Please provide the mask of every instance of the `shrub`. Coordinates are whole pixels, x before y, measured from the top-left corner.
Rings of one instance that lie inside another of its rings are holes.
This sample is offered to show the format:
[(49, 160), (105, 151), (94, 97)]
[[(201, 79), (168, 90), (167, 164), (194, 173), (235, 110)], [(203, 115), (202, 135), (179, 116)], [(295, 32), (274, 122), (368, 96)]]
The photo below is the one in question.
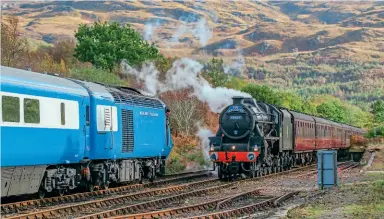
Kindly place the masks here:
[(107, 71), (94, 68), (77, 68), (75, 69), (71, 69), (70, 72), (72, 78), (82, 80), (110, 85), (115, 85), (120, 86), (125, 85), (128, 83), (127, 82), (121, 79), (116, 75)]

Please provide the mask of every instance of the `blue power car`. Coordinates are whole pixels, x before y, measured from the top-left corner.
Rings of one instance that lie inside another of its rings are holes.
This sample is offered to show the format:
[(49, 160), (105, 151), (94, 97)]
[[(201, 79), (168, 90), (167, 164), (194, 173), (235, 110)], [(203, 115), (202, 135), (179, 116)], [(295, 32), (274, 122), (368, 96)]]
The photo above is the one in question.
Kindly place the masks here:
[(55, 192), (59, 195), (63, 195), (65, 191), (80, 188), (91, 191), (97, 188), (108, 188), (111, 183), (117, 184), (135, 181), (140, 181), (144, 178), (152, 179), (165, 173), (165, 162), (172, 148), (172, 143), (165, 104), (159, 99), (143, 95), (137, 90), (124, 87), (115, 87), (94, 83), (65, 78), (18, 69), (1, 66), (1, 111), (0, 115), (1, 129), (1, 197), (31, 194), (38, 194), (41, 199), (47, 193)]

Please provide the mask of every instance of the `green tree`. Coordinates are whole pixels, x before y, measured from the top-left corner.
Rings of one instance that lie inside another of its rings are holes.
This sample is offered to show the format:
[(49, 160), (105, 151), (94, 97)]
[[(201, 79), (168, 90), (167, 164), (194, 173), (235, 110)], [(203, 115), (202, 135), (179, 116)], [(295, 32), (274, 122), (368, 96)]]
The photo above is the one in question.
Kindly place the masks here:
[(258, 101), (261, 101), (270, 104), (281, 106), (283, 105), (283, 102), (278, 93), (273, 90), (269, 87), (265, 85), (262, 85), (250, 84), (241, 89), (241, 91), (242, 91), (249, 94)]
[(367, 136), (371, 138), (373, 137), (382, 136), (384, 137), (384, 126), (379, 126), (381, 127), (375, 127), (369, 130), (369, 133), (368, 131)]
[(81, 61), (93, 63), (92, 64), (97, 68), (105, 69), (111, 71), (118, 66), (123, 59), (127, 60), (130, 65), (136, 66), (147, 60), (153, 60), (159, 57), (159, 52), (155, 45), (142, 40), (140, 34), (128, 25), (122, 26), (117, 22), (110, 23), (104, 22), (96, 22), (92, 26), (81, 24), (78, 30), (75, 34), (77, 41), (77, 43), (74, 56)]
[(317, 109), (315, 105), (311, 102), (307, 100), (303, 100), (302, 111), (304, 113), (311, 115), (317, 115)]
[(244, 80), (240, 78), (236, 77), (231, 77), (229, 81), (225, 84), (225, 87), (232, 88), (230, 89), (240, 90), (247, 85), (247, 82)]
[(379, 123), (384, 123), (384, 101), (382, 100), (378, 100), (373, 103), (371, 109), (372, 107), (372, 112), (374, 116), (376, 122)]
[(339, 101), (327, 101), (317, 106), (317, 111), (320, 116), (324, 118), (343, 123), (350, 123), (351, 120), (348, 115), (347, 108), (342, 105)]
[(223, 64), (223, 60), (221, 59), (217, 59), (213, 58), (213, 59), (209, 61), (206, 65), (206, 69), (204, 73), (209, 79), (214, 87), (222, 87), (226, 85), (230, 80), (229, 75), (225, 74)]
[(281, 92), (279, 96), (281, 97), (283, 104), (282, 102), (282, 106), (292, 110), (294, 111), (303, 112), (303, 107), (304, 109), (303, 103), (303, 99), (298, 94), (291, 92)]

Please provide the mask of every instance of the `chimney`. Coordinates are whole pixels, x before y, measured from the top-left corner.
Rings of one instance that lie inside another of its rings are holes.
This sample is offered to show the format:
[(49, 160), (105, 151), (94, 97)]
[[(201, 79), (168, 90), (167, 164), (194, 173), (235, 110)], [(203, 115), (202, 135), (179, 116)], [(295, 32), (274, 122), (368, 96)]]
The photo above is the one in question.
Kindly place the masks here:
[(232, 97), (233, 100), (233, 104), (242, 104), (242, 103), (244, 99), (244, 97), (240, 96), (236, 96)]

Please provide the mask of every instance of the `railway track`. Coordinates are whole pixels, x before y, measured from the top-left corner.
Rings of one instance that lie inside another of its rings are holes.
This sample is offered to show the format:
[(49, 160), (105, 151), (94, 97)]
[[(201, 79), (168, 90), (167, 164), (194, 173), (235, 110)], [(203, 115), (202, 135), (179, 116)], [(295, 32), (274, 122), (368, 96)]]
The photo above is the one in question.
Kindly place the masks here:
[(117, 213), (127, 213), (140, 210), (147, 208), (166, 205), (171, 201), (197, 195), (205, 194), (214, 191), (231, 186), (233, 184), (226, 184), (188, 192), (177, 194), (188, 188), (191, 189), (195, 187), (208, 185), (213, 182), (217, 182), (217, 179), (210, 179), (178, 186), (174, 186), (161, 189), (157, 189), (149, 191), (145, 191), (126, 195), (93, 201), (67, 206), (49, 209), (31, 213), (6, 217), (8, 219), (46, 218), (62, 218), (69, 215), (78, 214), (84, 211), (92, 209), (109, 208), (109, 207), (140, 199), (157, 195), (161, 195), (172, 194), (172, 196), (138, 203), (129, 205), (119, 208), (79, 217), (77, 218), (104, 218)]
[(78, 193), (62, 196), (53, 197), (41, 199), (28, 200), (24, 201), (9, 203), (1, 205), (1, 211), (2, 215), (7, 214), (13, 213), (26, 210), (37, 207), (41, 207), (54, 205), (66, 203), (70, 203), (89, 200), (91, 198), (100, 198), (104, 197), (108, 195), (124, 193), (130, 191), (136, 191), (140, 189), (152, 187), (174, 182), (181, 180), (193, 179), (206, 176), (210, 173), (206, 170), (201, 170), (201, 171), (178, 173), (180, 174), (173, 174), (167, 175), (160, 180), (153, 182), (141, 184), (135, 184), (117, 187), (115, 188), (110, 188), (106, 190), (93, 191), (93, 192)]
[(296, 191), (294, 192), (290, 192), (285, 194), (281, 196), (271, 198), (267, 200), (248, 205), (243, 207), (227, 210), (212, 213), (208, 214), (195, 216), (191, 217), (188, 217), (188, 219), (201, 219), (220, 218), (239, 217), (252, 214), (258, 211), (265, 210), (272, 207), (276, 207), (280, 205), (282, 202), (299, 193), (300, 192)]
[[(202, 186), (208, 186), (213, 183), (220, 181), (216, 179), (213, 179), (190, 183), (184, 185), (174, 186), (129, 194), (108, 198), (80, 203), (78, 204), (70, 205), (37, 211), (25, 214), (12, 215), (4, 218), (12, 219), (47, 218), (62, 218), (70, 215), (77, 214), (81, 219), (90, 218), (102, 218), (120, 215), (131, 214), (144, 209), (153, 208), (163, 208), (172, 201), (179, 200), (198, 195), (205, 194), (235, 185), (235, 184), (243, 181), (258, 180), (284, 174), (313, 167), (311, 166), (307, 166), (302, 168), (294, 169), (257, 178), (246, 179), (206, 188), (177, 194), (188, 189), (193, 189)], [(141, 202), (133, 204), (133, 203), (127, 205), (127, 203), (137, 201), (144, 198), (154, 196), (156, 195), (170, 195), (170, 196), (153, 200)], [(111, 206), (124, 205), (123, 207), (102, 211), (97, 213), (93, 213), (99, 209), (109, 208)], [(91, 212), (94, 214), (89, 214)]]
[[(229, 204), (237, 199), (241, 198), (245, 198), (254, 195), (259, 195), (260, 191), (260, 189), (256, 189), (251, 191), (250, 191), (239, 194), (235, 196), (230, 196), (224, 197), (206, 202), (199, 204), (187, 206), (176, 208), (167, 209), (158, 211), (147, 212), (143, 213), (128, 215), (117, 216), (113, 217), (108, 217), (107, 215), (107, 218), (120, 219), (149, 218), (155, 218), (167, 216), (174, 216), (182, 213), (202, 210), (206, 210), (218, 208), (225, 206), (228, 206)], [(86, 219), (84, 218), (86, 217), (82, 218), (80, 219)], [(81, 218), (77, 218), (75, 219), (79, 219)], [(93, 217), (96, 218), (98, 217)]]
[(234, 184), (228, 183), (226, 184), (220, 185), (206, 188), (193, 191), (174, 195), (167, 197), (149, 201), (136, 204), (130, 205), (115, 209), (101, 212), (76, 218), (77, 219), (91, 219), (106, 218), (117, 215), (126, 214), (131, 214), (143, 210), (150, 208), (162, 208), (168, 206), (170, 202), (181, 200), (191, 197), (206, 194), (230, 187)]
[(176, 217), (176, 219), (178, 215), (188, 214), (192, 212), (209, 211), (216, 209), (216, 212), (208, 214), (190, 217), (183, 216), (180, 218), (225, 218), (237, 216), (241, 216), (245, 214), (250, 214), (260, 210), (264, 210), (270, 207), (276, 207), (283, 201), (289, 198), (298, 193), (297, 191), (288, 193), (281, 196), (273, 197), (266, 200), (242, 207), (229, 210), (220, 210), (218, 209), (229, 207), (231, 204), (239, 199), (243, 199), (252, 196), (259, 195), (260, 189), (256, 189), (233, 196), (229, 196), (205, 202), (204, 203), (168, 209), (157, 211), (148, 212), (136, 214), (117, 216), (107, 216), (107, 218), (112, 219), (128, 219), (147, 218)]
[(347, 171), (351, 169), (353, 169), (359, 166), (360, 164), (357, 162), (352, 162), (352, 163), (342, 167), (340, 170), (342, 172)]
[[(347, 161), (345, 162), (339, 162), (338, 165), (338, 171), (341, 172), (342, 172), (351, 168), (355, 168), (356, 167), (360, 164), (352, 161)], [(310, 172), (295, 176), (290, 177), (292, 178), (297, 178), (310, 176), (316, 174), (318, 172), (317, 168), (316, 170), (310, 171)]]
[(209, 208), (213, 208), (224, 205), (228, 205), (229, 201), (225, 201), (226, 199), (231, 200), (235, 200), (239, 198), (243, 198), (251, 194), (256, 194), (259, 190), (259, 189), (249, 192), (249, 191), (235, 197), (231, 196), (214, 200), (207, 203), (185, 207), (164, 210), (156, 212), (135, 213), (139, 211), (145, 211), (145, 209), (152, 208), (159, 209), (166, 207), (171, 201), (175, 202), (180, 201), (189, 197), (198, 195), (205, 194), (229, 187), (233, 187), (242, 182), (248, 181), (255, 180), (255, 181), (278, 176), (292, 172), (308, 169), (314, 166), (308, 166), (304, 167), (283, 172), (267, 175), (262, 177), (246, 179), (241, 180), (233, 182), (226, 183), (222, 185), (211, 187), (174, 196), (137, 204), (121, 207), (123, 208), (114, 209), (85, 216), (76, 218), (77, 219), (87, 219), (110, 218), (108, 217), (117, 218), (150, 218), (157, 217), (161, 215), (174, 215), (181, 212), (191, 211), (196, 210)]
[[(220, 185), (177, 194), (184, 191), (197, 188), (200, 186), (208, 186), (220, 180), (214, 179), (204, 180), (187, 184), (156, 189), (111, 197), (98, 200), (90, 201), (59, 207), (41, 210), (25, 214), (12, 215), (3, 217), (4, 218), (12, 219), (47, 218), (63, 218), (70, 215), (77, 214), (81, 219), (90, 218), (102, 218), (120, 215), (132, 214), (145, 209), (152, 208), (156, 209), (166, 207), (170, 202), (184, 199), (190, 197), (205, 194), (232, 186), (243, 181), (260, 180), (267, 178), (286, 174), (292, 172), (308, 169), (313, 167), (313, 165), (299, 168), (255, 178), (243, 179), (238, 181), (226, 183)], [(116, 192), (105, 190), (95, 192), (90, 196), (86, 195), (86, 197), (101, 197), (107, 195), (119, 193), (122, 189), (120, 186)], [(157, 195), (167, 195), (169, 196), (147, 201), (140, 201), (140, 199), (156, 196)], [(56, 204), (63, 203), (58, 200), (64, 197), (56, 197), (52, 198)], [(112, 205), (115, 207), (119, 205), (125, 205), (119, 208), (109, 209)], [(146, 184), (149, 186), (153, 184), (160, 183), (167, 180)], [(71, 197), (74, 198), (79, 194), (75, 194), (67, 198), (64, 201)], [(32, 204), (36, 207), (41, 207), (41, 204)], [(128, 187), (122, 191), (131, 191)], [(145, 185), (131, 185), (136, 186), (145, 187)], [(68, 203), (77, 201), (71, 199)], [(186, 177), (190, 177), (192, 176), (187, 174)], [(175, 178), (171, 178), (170, 180), (175, 180)], [(138, 201), (140, 203), (131, 203)], [(93, 213), (96, 211), (100, 211), (101, 212)], [(51, 199), (49, 203), (53, 203)]]

